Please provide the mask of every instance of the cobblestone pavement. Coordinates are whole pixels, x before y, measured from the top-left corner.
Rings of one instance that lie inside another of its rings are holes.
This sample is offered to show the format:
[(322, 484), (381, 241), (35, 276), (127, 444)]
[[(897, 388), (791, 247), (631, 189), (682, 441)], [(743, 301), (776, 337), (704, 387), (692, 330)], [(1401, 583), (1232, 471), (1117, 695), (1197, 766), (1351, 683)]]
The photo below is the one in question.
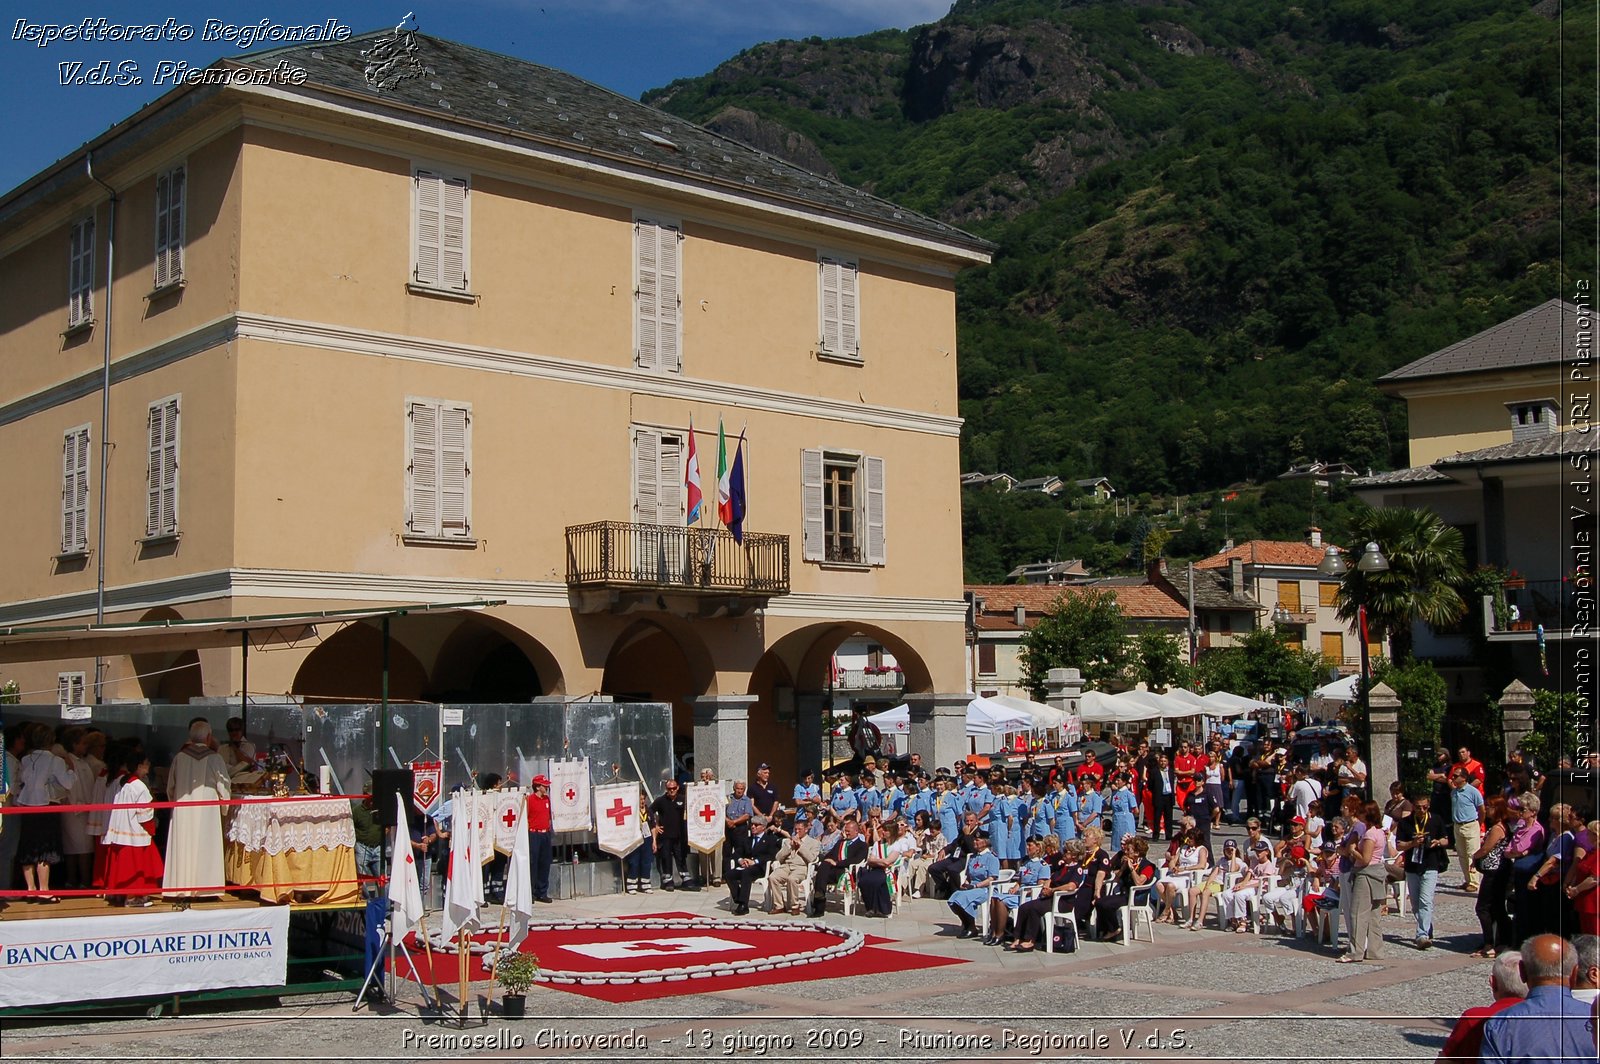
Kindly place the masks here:
[[(8, 1059), (159, 1060), (433, 1060), (498, 1058), (589, 1061), (665, 1059), (969, 1061), (976, 1058), (1117, 1061), (1257, 1061), (1432, 1060), (1461, 1009), (1489, 1002), (1488, 963), (1466, 956), (1478, 941), (1471, 897), (1447, 886), (1438, 895), (1436, 948), (1423, 952), (1409, 947), (1413, 921), (1395, 914), (1382, 918), (1386, 955), (1381, 962), (1337, 966), (1332, 948), (1278, 934), (1245, 935), (1157, 926), (1154, 944), (1086, 944), (1077, 955), (1016, 955), (955, 937), (955, 923), (943, 901), (913, 900), (889, 921), (829, 914), (828, 922), (897, 940), (893, 948), (967, 960), (956, 966), (728, 990), (616, 1006), (549, 988), (530, 991), (526, 1019), (507, 1023), (495, 1013), (464, 1030), (422, 1007), (415, 985), (401, 984), (400, 1005), (352, 1013), (349, 995), (284, 1000), (278, 1007), (226, 1008), (162, 1018), (8, 1022), (0, 1033), (0, 1055)], [(728, 916), (726, 890), (576, 899), (549, 907), (549, 917), (609, 916), (671, 911)], [(474, 985), (479, 1018), (488, 984)]]

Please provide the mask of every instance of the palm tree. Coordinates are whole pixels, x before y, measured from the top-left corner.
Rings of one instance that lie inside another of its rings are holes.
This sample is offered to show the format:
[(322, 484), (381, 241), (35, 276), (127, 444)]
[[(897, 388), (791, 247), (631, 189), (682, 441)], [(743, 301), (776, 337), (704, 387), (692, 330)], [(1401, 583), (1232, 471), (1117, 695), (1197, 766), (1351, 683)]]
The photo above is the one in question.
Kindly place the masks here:
[(1342, 581), (1338, 597), (1337, 617), (1348, 622), (1356, 620), (1360, 604), (1366, 607), (1369, 633), (1375, 643), (1388, 635), (1395, 662), (1404, 664), (1412, 658), (1412, 623), (1419, 620), (1439, 628), (1455, 623), (1467, 612), (1460, 588), (1468, 577), (1460, 530), (1445, 524), (1430, 511), (1394, 508), (1367, 509), (1353, 516), (1350, 527), (1359, 551), (1367, 542), (1375, 542), (1390, 563), (1387, 571), (1365, 573), (1352, 564)]

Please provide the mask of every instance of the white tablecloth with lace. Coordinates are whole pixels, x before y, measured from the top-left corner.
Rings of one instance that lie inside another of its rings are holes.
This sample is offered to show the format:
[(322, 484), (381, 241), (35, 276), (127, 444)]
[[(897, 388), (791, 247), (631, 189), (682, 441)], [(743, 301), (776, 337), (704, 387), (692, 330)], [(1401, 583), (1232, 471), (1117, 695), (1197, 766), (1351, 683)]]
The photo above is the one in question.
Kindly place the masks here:
[(354, 856), (355, 835), (350, 802), (341, 798), (281, 800), (260, 797), (230, 808), (227, 822), (224, 861), (228, 882), (257, 890), (264, 901), (276, 902), (308, 897), (313, 902), (335, 903), (353, 900), (359, 895)]

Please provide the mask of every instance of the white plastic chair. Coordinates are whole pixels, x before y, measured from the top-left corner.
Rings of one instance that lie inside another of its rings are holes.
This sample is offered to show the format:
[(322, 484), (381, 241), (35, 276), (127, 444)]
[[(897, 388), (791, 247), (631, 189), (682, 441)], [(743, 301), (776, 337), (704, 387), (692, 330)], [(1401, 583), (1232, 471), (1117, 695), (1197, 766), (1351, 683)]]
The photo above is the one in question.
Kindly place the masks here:
[[(1017, 873), (1015, 869), (1002, 869), (999, 875), (989, 888), (988, 900), (992, 900), (997, 896), (999, 887), (1015, 880)], [(990, 934), (990, 907), (987, 901), (981, 906), (980, 923), (981, 936), (987, 938)]]
[[(1071, 892), (1057, 892), (1052, 895), (1052, 903), (1049, 911), (1044, 914), (1043, 921), (1046, 940), (1046, 953), (1054, 953), (1055, 927), (1058, 922), (1064, 923), (1068, 929), (1071, 942), (1068, 952), (1076, 952), (1079, 944), (1076, 921), (1076, 891)], [(1084, 889), (1081, 882), (1078, 889)]]
[(1130, 892), (1128, 904), (1120, 908), (1119, 913), (1122, 935), (1122, 944), (1126, 947), (1131, 946), (1136, 939), (1138, 926), (1142, 923), (1145, 927), (1149, 942), (1154, 943), (1154, 914), (1152, 900), (1154, 893), (1154, 883), (1133, 887)]

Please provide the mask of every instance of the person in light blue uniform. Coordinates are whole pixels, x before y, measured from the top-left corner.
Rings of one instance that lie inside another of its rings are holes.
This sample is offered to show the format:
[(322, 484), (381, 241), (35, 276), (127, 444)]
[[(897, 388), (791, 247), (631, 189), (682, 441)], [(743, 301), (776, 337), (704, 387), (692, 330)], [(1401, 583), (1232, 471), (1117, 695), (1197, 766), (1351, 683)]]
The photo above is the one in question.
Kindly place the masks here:
[(918, 813), (925, 812), (933, 815), (932, 792), (913, 776), (908, 778), (906, 786), (906, 797), (900, 809), (900, 815), (909, 823), (914, 823)]
[(1035, 795), (1031, 786), (1029, 790), (1030, 812), (1027, 828), (1027, 838), (1040, 838), (1054, 834), (1055, 809), (1052, 797), (1047, 790), (1043, 793)]
[(1007, 793), (996, 802), (1001, 809), (1003, 835), (997, 855), (1007, 867), (1012, 867), (1023, 858), (1025, 829), (1028, 810), (1024, 799), (1014, 792), (1015, 788), (1007, 787)]
[(994, 796), (987, 784), (976, 778), (963, 790), (964, 811), (978, 814), (981, 821), (989, 818), (992, 812), (991, 808), (994, 803)]
[(946, 780), (941, 786), (932, 803), (936, 821), (947, 840), (954, 841), (959, 834), (963, 803)]
[(802, 781), (794, 786), (793, 801), (797, 811), (804, 811), (810, 819), (819, 810), (821, 803), (821, 794), (820, 789), (814, 781), (814, 774), (808, 770), (803, 774)]
[(1042, 845), (1038, 839), (1029, 839), (1026, 846), (1027, 858), (1013, 883), (1001, 884), (1000, 891), (990, 902), (990, 934), (983, 940), (985, 945), (998, 945), (1005, 939), (1009, 915), (1015, 913), (1023, 898), (1023, 888), (1033, 887), (1050, 880), (1051, 869), (1042, 856)]
[(1079, 794), (1079, 809), (1076, 815), (1076, 822), (1080, 835), (1085, 828), (1102, 826), (1105, 798), (1101, 791), (1098, 777), (1089, 776), (1080, 781), (1082, 789)]
[(848, 814), (856, 812), (858, 808), (858, 803), (855, 790), (850, 784), (849, 777), (842, 772), (836, 779), (831, 789), (829, 804), (830, 809), (841, 818)]
[(878, 818), (883, 808), (882, 794), (875, 786), (875, 776), (869, 772), (863, 772), (860, 777), (861, 784), (856, 791), (857, 808), (864, 821)]
[(1003, 868), (1008, 866), (1009, 836), (1007, 808), (1009, 800), (1003, 792), (996, 795), (984, 826), (990, 837), (990, 848)]
[(1123, 839), (1129, 836), (1137, 837), (1137, 827), (1136, 812), (1138, 804), (1137, 797), (1124, 779), (1119, 781), (1111, 796), (1110, 803), (1112, 815), (1110, 839), (1114, 846), (1120, 846)]
[(883, 812), (882, 819), (886, 821), (899, 818), (902, 814), (902, 808), (906, 800), (905, 795), (894, 776), (886, 774), (884, 787), (881, 792), (881, 807)]
[(1062, 846), (1068, 841), (1077, 838), (1079, 834), (1077, 818), (1081, 810), (1081, 804), (1076, 786), (1059, 779), (1054, 798), (1054, 819), (1055, 833)]
[(979, 831), (975, 839), (975, 852), (968, 857), (965, 867), (967, 886), (953, 893), (949, 900), (949, 908), (960, 919), (962, 930), (959, 937), (970, 938), (977, 936), (976, 917), (980, 907), (988, 900), (989, 888), (998, 878), (1000, 870), (999, 862), (990, 849), (987, 833)]

